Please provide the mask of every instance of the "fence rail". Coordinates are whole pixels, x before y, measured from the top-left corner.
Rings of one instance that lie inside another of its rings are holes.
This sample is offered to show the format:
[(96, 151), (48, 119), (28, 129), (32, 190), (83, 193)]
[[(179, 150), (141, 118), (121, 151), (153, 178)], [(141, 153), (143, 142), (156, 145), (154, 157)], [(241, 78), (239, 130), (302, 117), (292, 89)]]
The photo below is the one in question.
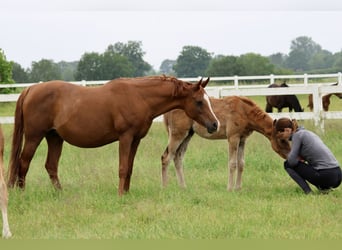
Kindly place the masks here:
[[(332, 74), (314, 74), (292, 75), (276, 75), (254, 76), (241, 76), (219, 77), (211, 77), (211, 82), (230, 82), (233, 84), (229, 84), (220, 86), (207, 87), (206, 90), (209, 95), (218, 98), (235, 95), (240, 96), (255, 96), (278, 95), (284, 95), (293, 94), (297, 95), (306, 94), (312, 94), (314, 108), (312, 112), (290, 112), (274, 113), (270, 114), (273, 118), (277, 118), (285, 116), (302, 120), (311, 119), (315, 121), (316, 126), (319, 126), (324, 132), (324, 119), (342, 119), (342, 111), (331, 111), (327, 112), (323, 111), (322, 100), (322, 96), (331, 93), (342, 93), (342, 72)], [(297, 82), (289, 84), (290, 88), (268, 88), (268, 85), (275, 83), (276, 80), (286, 80), (295, 79)], [(0, 102), (16, 102), (20, 94), (0, 94)], [(0, 88), (25, 88), (38, 83), (20, 83), (18, 84), (0, 84)], [(94, 85), (102, 85), (108, 81), (80, 81), (71, 83), (85, 86)], [(13, 117), (6, 117), (0, 116), (0, 123), (13, 123), (14, 121)], [(246, 84), (249, 81), (255, 82), (253, 81), (265, 80), (270, 84)], [(181, 78), (179, 79), (192, 82), (197, 81), (201, 78), (200, 77), (194, 78)], [(326, 82), (326, 78), (330, 80), (330, 82)], [(330, 86), (335, 83), (338, 84), (334, 86)], [(244, 84), (239, 84), (242, 80)]]

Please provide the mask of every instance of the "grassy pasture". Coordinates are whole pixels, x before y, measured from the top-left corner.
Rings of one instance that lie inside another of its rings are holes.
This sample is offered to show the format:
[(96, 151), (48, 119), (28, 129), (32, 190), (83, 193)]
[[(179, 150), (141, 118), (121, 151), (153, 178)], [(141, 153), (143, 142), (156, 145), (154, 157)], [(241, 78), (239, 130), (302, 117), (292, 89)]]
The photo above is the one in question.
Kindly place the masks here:
[[(283, 160), (273, 152), (267, 139), (258, 133), (253, 133), (247, 142), (245, 159), (246, 167), (243, 176), (243, 189), (238, 192), (227, 192), (227, 141), (208, 141), (195, 136), (190, 143), (185, 159), (185, 175), (188, 187), (184, 190), (178, 187), (173, 164), (169, 170), (170, 183), (166, 189), (161, 188), (160, 172), (161, 168), (160, 157), (167, 144), (167, 137), (163, 124), (154, 122), (148, 134), (141, 142), (135, 161), (130, 193), (121, 198), (117, 197), (118, 175), (118, 142), (97, 149), (80, 149), (65, 143), (60, 163), (59, 174), (64, 190), (60, 192), (54, 191), (44, 167), (46, 152), (46, 142), (42, 142), (36, 153), (27, 176), (27, 185), (25, 191), (10, 189), (9, 220), (14, 239), (310, 239), (342, 239), (342, 194), (341, 187), (326, 195), (316, 194), (305, 196), (282, 168)], [(326, 131), (322, 138), (342, 163), (341, 132), (341, 121), (326, 121)], [(12, 129), (12, 125), (2, 125), (6, 138), (5, 165), (7, 166)], [(301, 122), (306, 128), (315, 130), (312, 121)]]

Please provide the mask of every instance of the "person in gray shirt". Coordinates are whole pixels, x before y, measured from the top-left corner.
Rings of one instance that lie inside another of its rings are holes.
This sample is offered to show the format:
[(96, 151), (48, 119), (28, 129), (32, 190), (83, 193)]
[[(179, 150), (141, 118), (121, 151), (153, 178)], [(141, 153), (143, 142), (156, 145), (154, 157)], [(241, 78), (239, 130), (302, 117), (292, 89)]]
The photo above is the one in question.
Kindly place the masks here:
[(274, 121), (273, 125), (278, 138), (292, 141), (291, 149), (284, 164), (284, 168), (289, 175), (302, 189), (307, 194), (312, 192), (308, 182), (315, 186), (324, 193), (327, 193), (330, 189), (338, 187), (341, 183), (341, 169), (337, 160), (329, 148), (324, 143), (319, 136), (312, 132), (307, 130), (303, 127), (299, 127), (295, 119), (292, 120), (288, 118), (281, 118)]

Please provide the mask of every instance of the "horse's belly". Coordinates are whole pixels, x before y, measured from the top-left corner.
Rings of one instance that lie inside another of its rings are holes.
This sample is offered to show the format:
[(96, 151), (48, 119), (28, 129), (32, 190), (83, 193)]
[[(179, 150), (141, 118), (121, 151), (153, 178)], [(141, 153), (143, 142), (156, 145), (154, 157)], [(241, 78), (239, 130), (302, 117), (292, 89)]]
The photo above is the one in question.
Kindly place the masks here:
[(99, 130), (93, 131), (89, 131), (80, 129), (79, 131), (66, 130), (60, 129), (61, 130), (57, 131), (60, 136), (67, 142), (72, 145), (85, 148), (90, 148), (99, 147), (113, 142), (118, 140), (118, 136), (111, 132), (112, 133), (104, 133), (103, 131)]

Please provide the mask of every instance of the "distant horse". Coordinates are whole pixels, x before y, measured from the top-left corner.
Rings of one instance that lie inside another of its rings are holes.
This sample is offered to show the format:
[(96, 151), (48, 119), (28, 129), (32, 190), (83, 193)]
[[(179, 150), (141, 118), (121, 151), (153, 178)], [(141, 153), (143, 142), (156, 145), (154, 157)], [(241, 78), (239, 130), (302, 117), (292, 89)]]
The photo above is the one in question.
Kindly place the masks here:
[[(212, 110), (209, 98), (204, 89), (210, 78), (205, 81), (200, 80), (196, 85), (171, 77), (161, 76), (159, 77), (121, 78), (113, 80), (102, 86), (92, 87), (84, 87), (61, 81), (53, 81), (34, 85), (24, 90), (17, 101), (11, 157), (9, 169), (10, 173), (8, 185), (12, 188), (15, 184), (24, 189), (26, 175), (28, 171), (30, 162), (38, 146), (44, 137), (47, 141), (48, 151), (45, 167), (55, 188), (60, 189), (61, 185), (58, 178), (58, 163), (64, 141), (78, 147), (87, 148), (99, 147), (119, 140), (119, 183), (118, 192), (119, 196), (129, 190), (134, 158), (140, 141), (147, 133), (155, 117), (176, 108), (183, 109), (191, 117), (207, 128), (208, 134), (217, 131), (218, 122)], [(23, 135), (25, 140), (22, 149)]]
[[(335, 95), (341, 99), (342, 97), (342, 93), (329, 93), (331, 94), (324, 95), (322, 98), (323, 109), (324, 111), (328, 111), (329, 109), (330, 101), (330, 97), (333, 95)], [(313, 111), (313, 98), (311, 93), (308, 97), (309, 104), (306, 106), (310, 108), (310, 111)], [(337, 83), (336, 83), (331, 86), (337, 85)]]
[(8, 238), (12, 235), (10, 231), (8, 220), (7, 210), (8, 200), (8, 195), (6, 183), (4, 179), (3, 155), (4, 151), (4, 138), (2, 130), (0, 125), (0, 203), (2, 215), (3, 224), (2, 235), (4, 238)]
[[(272, 113), (274, 107), (278, 109), (278, 112), (281, 112), (283, 108), (288, 107), (291, 113), (294, 108), (295, 112), (303, 112), (303, 109), (300, 104), (298, 98), (294, 95), (274, 95), (272, 96), (266, 96), (266, 106), (265, 111), (269, 113)], [(288, 86), (285, 82), (280, 85), (278, 84), (273, 84), (269, 85), (269, 88), (288, 87)]]
[[(161, 158), (162, 166), (162, 183), (164, 187), (168, 184), (167, 171), (170, 161), (174, 161), (179, 183), (181, 187), (186, 187), (185, 183), (183, 169), (183, 158), (190, 140), (195, 133), (204, 138), (209, 139), (228, 139), (229, 150), (229, 160), (228, 165), (229, 173), (227, 189), (232, 191), (235, 185), (236, 190), (241, 189), (242, 179), (242, 173), (244, 169), (244, 152), (246, 141), (253, 131), (259, 132), (270, 140), (273, 150), (279, 154), (284, 159), (290, 151), (290, 144), (286, 141), (278, 140), (272, 132), (273, 124), (272, 118), (260, 108), (251, 100), (245, 97), (230, 96), (221, 99), (211, 98), (212, 107), (220, 123), (219, 129), (214, 133), (208, 134), (203, 127), (189, 117), (181, 110), (172, 110), (164, 115), (164, 120), (168, 133), (168, 144)], [(236, 183), (234, 183), (236, 169), (237, 173)]]

